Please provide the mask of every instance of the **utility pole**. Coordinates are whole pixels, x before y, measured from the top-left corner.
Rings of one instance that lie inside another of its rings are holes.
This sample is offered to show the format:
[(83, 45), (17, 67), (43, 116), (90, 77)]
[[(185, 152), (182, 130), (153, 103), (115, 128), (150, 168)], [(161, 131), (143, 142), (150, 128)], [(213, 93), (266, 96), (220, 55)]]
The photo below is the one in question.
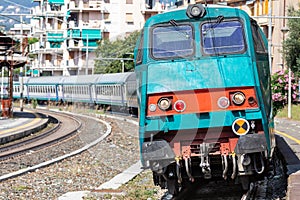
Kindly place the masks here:
[[(292, 85), (291, 81), (292, 77), (292, 71), (290, 66), (288, 66), (288, 118), (291, 119), (292, 117), (291, 109), (292, 99)], [(283, 34), (283, 42), (285, 41), (286, 33), (288, 33), (289, 30), (288, 27), (284, 27), (286, 26), (282, 27), (281, 31)], [(283, 65), (285, 65), (284, 59), (283, 61)]]
[(9, 63), (9, 106), (8, 106), (9, 108), (8, 113), (9, 117), (12, 117), (12, 109), (13, 93), (13, 65), (14, 67), (13, 54), (14, 53), (11, 49), (9, 52), (9, 53), (11, 56), (11, 61)]
[(272, 72), (272, 0), (269, 0), (268, 5), (268, 18), (269, 16), (268, 23), (268, 52), (269, 64), (270, 72)]
[(20, 67), (20, 78), (19, 76), (20, 80), (20, 111), (23, 112), (23, 67)]
[[(20, 70), (20, 78), (19, 76), (20, 82), (20, 111), (23, 112), (23, 67), (21, 67)], [(20, 44), (20, 49), (22, 53), (22, 56), (25, 50), (24, 48), (23, 50), (23, 17), (21, 14), (20, 18), (21, 26), (21, 33), (20, 31), (21, 36), (22, 36), (20, 41), (21, 45)]]
[(4, 71), (6, 67), (2, 66), (2, 74), (1, 87), (1, 102), (3, 100), (4, 94)]
[(88, 55), (89, 57), (88, 53), (89, 43), (88, 45), (89, 40), (88, 37), (88, 33), (86, 36), (86, 67), (85, 74), (88, 75)]

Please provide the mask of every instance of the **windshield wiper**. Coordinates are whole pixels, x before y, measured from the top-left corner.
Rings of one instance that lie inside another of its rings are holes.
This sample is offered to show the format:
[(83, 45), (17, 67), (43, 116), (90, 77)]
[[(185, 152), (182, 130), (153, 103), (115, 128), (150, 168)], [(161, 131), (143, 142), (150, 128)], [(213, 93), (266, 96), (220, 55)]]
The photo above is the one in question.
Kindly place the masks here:
[(178, 26), (177, 22), (173, 19), (168, 22), (173, 26), (177, 26), (176, 27)]
[(168, 22), (171, 24), (174, 28), (175, 26), (175, 30), (179, 33), (180, 36), (184, 36), (184, 38), (189, 39), (190, 39), (190, 36), (187, 31), (181, 30), (179, 27), (178, 23), (173, 19)]
[(209, 28), (204, 31), (206, 32), (203, 32), (203, 35), (207, 35), (210, 31), (214, 30), (224, 19), (224, 16), (221, 15), (216, 18), (216, 23), (215, 23), (209, 27)]

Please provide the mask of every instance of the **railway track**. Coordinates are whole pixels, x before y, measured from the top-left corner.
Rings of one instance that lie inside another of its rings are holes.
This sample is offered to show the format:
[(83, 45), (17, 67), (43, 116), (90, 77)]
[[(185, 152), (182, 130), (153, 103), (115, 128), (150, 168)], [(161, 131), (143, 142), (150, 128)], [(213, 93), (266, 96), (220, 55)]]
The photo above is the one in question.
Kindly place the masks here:
[(44, 110), (40, 110), (39, 112), (50, 117), (52, 122), (54, 126), (49, 129), (41, 131), (39, 134), (34, 134), (33, 136), (29, 137), (4, 145), (0, 146), (0, 161), (3, 161), (13, 157), (19, 156), (28, 152), (37, 150), (62, 141), (71, 136), (77, 133), (80, 129), (82, 125), (79, 119), (68, 114), (62, 113), (56, 113), (49, 111)]
[[(263, 200), (280, 199), (278, 198), (273, 198), (268, 195), (268, 191), (270, 191), (270, 182), (267, 178), (265, 180), (254, 182), (250, 184), (250, 189), (246, 192), (242, 190), (240, 185), (237, 185), (228, 183), (224, 180), (216, 181), (204, 184), (202, 183), (197, 183), (190, 188), (186, 190), (182, 191), (182, 193), (177, 197), (171, 200), (212, 200), (210, 199), (219, 200)], [(162, 200), (167, 200), (167, 197), (163, 197)]]
[(279, 151), (275, 150), (274, 154), (274, 158), (270, 169), (266, 175), (262, 180), (251, 182), (250, 187), (248, 191), (243, 191), (240, 185), (228, 182), (224, 180), (220, 180), (207, 182), (206, 181), (198, 182), (190, 185), (192, 186), (182, 190), (178, 196), (172, 199), (165, 195), (160, 199), (165, 200), (212, 200), (210, 199), (219, 200), (260, 200), (285, 199), (285, 193), (287, 186), (286, 164), (283, 157)]

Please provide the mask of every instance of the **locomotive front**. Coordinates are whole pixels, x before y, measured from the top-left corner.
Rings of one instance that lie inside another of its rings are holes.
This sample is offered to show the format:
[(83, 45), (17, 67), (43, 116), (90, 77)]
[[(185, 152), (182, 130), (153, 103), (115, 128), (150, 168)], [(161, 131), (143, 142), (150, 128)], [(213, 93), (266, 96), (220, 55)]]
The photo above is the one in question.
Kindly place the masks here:
[(266, 38), (256, 23), (245, 12), (234, 8), (213, 6), (205, 7), (200, 4), (191, 5), (186, 9), (175, 10), (154, 16), (147, 21), (135, 49), (136, 73), (138, 85), (139, 115), (139, 126), (141, 158), (144, 167), (152, 169), (154, 182), (163, 188), (167, 188), (170, 195), (175, 195), (190, 182), (200, 179), (213, 179), (221, 177), (240, 182), (244, 189), (248, 188), (250, 179), (258, 174), (264, 174), (275, 144), (272, 129), (271, 96), (270, 91), (270, 76)]

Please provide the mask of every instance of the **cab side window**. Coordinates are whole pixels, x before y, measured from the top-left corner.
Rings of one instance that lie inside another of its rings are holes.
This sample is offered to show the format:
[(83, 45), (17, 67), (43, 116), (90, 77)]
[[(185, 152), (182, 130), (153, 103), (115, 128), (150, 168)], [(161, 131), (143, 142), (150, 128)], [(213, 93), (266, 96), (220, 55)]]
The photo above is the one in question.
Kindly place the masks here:
[(252, 32), (255, 51), (257, 53), (261, 54), (265, 54), (267, 53), (267, 49), (261, 36), (262, 32), (256, 23), (252, 23)]

